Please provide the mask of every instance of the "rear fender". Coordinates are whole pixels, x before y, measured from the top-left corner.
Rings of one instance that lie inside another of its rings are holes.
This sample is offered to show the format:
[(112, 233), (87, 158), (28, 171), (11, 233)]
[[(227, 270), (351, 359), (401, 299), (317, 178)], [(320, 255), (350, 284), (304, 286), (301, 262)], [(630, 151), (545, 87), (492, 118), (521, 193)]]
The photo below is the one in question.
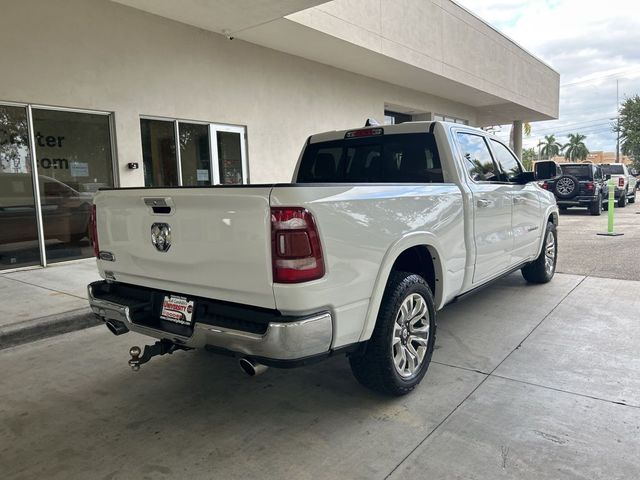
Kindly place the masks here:
[(443, 251), (436, 236), (427, 232), (414, 232), (405, 236), (390, 247), (383, 258), (369, 304), (362, 333), (360, 337), (360, 341), (368, 340), (372, 335), (376, 322), (384, 291), (393, 265), (399, 256), (407, 249), (417, 246), (425, 246), (430, 252), (434, 265), (436, 280), (436, 290), (434, 297), (436, 309), (442, 308), (444, 285), (444, 274), (445, 268), (443, 264), (443, 260), (439, 253)]
[(540, 241), (536, 256), (534, 259), (538, 257), (542, 252), (545, 240), (545, 233), (547, 224), (550, 218), (556, 226), (558, 226), (559, 218), (558, 208), (557, 205), (548, 206), (545, 212), (543, 224), (541, 230)]

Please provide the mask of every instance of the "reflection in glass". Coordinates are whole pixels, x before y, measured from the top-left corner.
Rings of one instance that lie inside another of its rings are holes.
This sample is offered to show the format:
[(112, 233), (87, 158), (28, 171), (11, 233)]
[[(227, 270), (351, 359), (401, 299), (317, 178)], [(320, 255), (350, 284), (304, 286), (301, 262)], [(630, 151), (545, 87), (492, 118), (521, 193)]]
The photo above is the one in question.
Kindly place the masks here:
[(467, 170), (473, 181), (495, 181), (500, 180), (492, 158), (487, 144), (482, 136), (477, 135), (465, 132), (458, 132), (457, 136)]
[(40, 264), (40, 257), (37, 234), (37, 225), (32, 176), (32, 167), (29, 148), (29, 138), (26, 108), (0, 105), (0, 269), (12, 268)]
[(242, 137), (239, 133), (231, 132), (217, 131), (217, 141), (220, 176), (220, 180), (221, 184), (243, 184), (242, 164), (241, 141)]
[(203, 186), (212, 184), (212, 177), (210, 155), (209, 130), (208, 125), (194, 124), (179, 122), (180, 153), (182, 174), (182, 182), (184, 186)]
[(102, 115), (37, 109), (33, 109), (33, 122), (45, 242), (45, 247), (48, 263), (92, 256), (93, 252), (90, 246), (88, 235), (89, 215), (94, 194), (100, 187), (113, 187), (112, 158), (109, 119), (108, 115)]
[(170, 121), (165, 121), (145, 119), (141, 119), (141, 129), (145, 186), (150, 187), (155, 187), (178, 186), (178, 179), (174, 122)]

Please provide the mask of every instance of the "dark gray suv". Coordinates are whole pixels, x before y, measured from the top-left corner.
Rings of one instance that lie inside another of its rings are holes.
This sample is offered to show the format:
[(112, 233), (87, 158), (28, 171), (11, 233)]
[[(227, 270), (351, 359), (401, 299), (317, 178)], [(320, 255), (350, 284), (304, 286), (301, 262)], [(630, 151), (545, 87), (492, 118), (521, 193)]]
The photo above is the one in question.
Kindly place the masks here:
[(585, 163), (564, 163), (559, 165), (562, 173), (556, 178), (543, 182), (542, 187), (554, 193), (558, 205), (561, 212), (565, 212), (569, 207), (586, 207), (592, 215), (600, 215), (607, 196), (607, 188), (605, 175), (601, 167), (595, 164)]

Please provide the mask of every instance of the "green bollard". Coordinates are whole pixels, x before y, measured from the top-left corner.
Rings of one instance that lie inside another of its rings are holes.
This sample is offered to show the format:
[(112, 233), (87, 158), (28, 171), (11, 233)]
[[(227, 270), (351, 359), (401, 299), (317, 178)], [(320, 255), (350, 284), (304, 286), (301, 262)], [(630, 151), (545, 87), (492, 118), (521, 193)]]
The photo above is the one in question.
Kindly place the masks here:
[(611, 236), (620, 236), (624, 234), (620, 233), (614, 233), (614, 221), (615, 199), (615, 182), (613, 179), (609, 179), (608, 182), (608, 228), (607, 233), (599, 233), (596, 235)]

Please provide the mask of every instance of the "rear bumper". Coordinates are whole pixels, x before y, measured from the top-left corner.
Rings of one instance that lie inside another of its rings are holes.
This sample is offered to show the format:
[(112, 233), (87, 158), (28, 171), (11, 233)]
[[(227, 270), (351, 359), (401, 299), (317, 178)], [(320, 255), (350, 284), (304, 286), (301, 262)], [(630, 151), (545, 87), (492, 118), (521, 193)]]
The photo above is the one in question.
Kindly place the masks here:
[(556, 199), (557, 206), (562, 206), (566, 207), (577, 206), (588, 207), (592, 203), (600, 200), (600, 196), (577, 196), (570, 199)]
[[(93, 282), (88, 287), (89, 302), (93, 312), (104, 321), (114, 321), (123, 323), (129, 330), (160, 339), (168, 339), (178, 344), (192, 348), (214, 347), (240, 355), (275, 360), (298, 360), (330, 352), (333, 332), (332, 319), (330, 312), (319, 312), (311, 315), (299, 317), (285, 317), (276, 313), (257, 312), (251, 307), (220, 305), (225, 314), (216, 313), (208, 317), (206, 322), (199, 322), (197, 316), (192, 329), (178, 333), (152, 327), (144, 318), (149, 318), (150, 304), (139, 298), (130, 298), (120, 295), (108, 295), (102, 294), (107, 282)], [(253, 322), (256, 316), (262, 317), (260, 323)], [(234, 322), (235, 328), (229, 326), (230, 322)], [(206, 298), (199, 301), (207, 302)]]

